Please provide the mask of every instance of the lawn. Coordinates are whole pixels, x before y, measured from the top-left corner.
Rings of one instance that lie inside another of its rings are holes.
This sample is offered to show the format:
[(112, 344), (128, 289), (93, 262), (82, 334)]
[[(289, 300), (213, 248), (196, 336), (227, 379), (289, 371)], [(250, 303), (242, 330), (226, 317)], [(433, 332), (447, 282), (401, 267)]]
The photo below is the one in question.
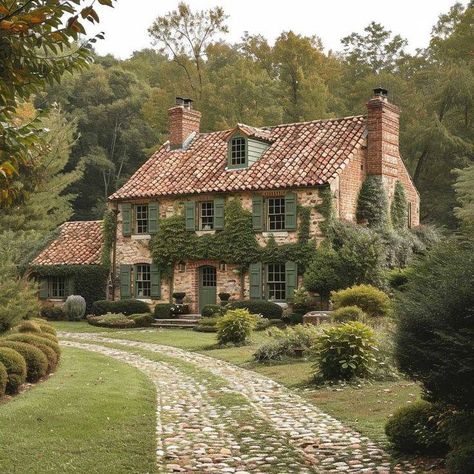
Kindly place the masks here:
[[(311, 362), (301, 359), (282, 363), (260, 364), (253, 361), (252, 356), (258, 346), (268, 339), (265, 332), (254, 333), (252, 343), (248, 346), (217, 348), (215, 334), (195, 332), (187, 329), (155, 329), (131, 330), (106, 330), (109, 337), (141, 341), (173, 346), (200, 353), (236, 364), (263, 374), (293, 389), (323, 410), (375, 440), (385, 443), (384, 425), (389, 416), (398, 408), (419, 398), (420, 390), (416, 385), (405, 380), (389, 382), (375, 382), (356, 385), (316, 388), (311, 383)], [(101, 332), (102, 328), (93, 327), (83, 322), (76, 323), (54, 322), (55, 329), (73, 332)]]
[(0, 472), (9, 473), (110, 473), (155, 473), (155, 390), (151, 382), (138, 370), (107, 357), (86, 351), (63, 348), (63, 357), (58, 371), (46, 381), (7, 402), (0, 405)]

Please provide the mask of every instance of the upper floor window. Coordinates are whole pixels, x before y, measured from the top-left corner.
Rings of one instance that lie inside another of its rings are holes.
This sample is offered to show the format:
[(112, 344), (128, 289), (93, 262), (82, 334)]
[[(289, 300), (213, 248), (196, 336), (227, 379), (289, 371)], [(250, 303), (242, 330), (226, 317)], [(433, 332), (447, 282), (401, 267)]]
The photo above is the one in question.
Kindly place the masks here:
[(268, 221), (268, 230), (272, 231), (285, 230), (285, 197), (276, 197), (274, 198), (268, 198), (268, 211), (267, 215)]
[(135, 268), (136, 272), (135, 279), (135, 292), (137, 298), (149, 298), (151, 295), (151, 273), (149, 264), (138, 264)]
[(246, 165), (247, 153), (247, 147), (245, 138), (240, 137), (236, 137), (231, 140), (230, 147), (230, 166), (235, 167), (241, 167)]
[(135, 234), (148, 234), (148, 205), (146, 204), (135, 205)]
[(214, 230), (214, 201), (205, 201), (199, 203), (199, 230)]
[(290, 192), (282, 196), (274, 196), (266, 197), (259, 195), (252, 196), (252, 221), (253, 229), (257, 231), (267, 231), (271, 232), (288, 231), (293, 231), (297, 229), (297, 197), (295, 193)]

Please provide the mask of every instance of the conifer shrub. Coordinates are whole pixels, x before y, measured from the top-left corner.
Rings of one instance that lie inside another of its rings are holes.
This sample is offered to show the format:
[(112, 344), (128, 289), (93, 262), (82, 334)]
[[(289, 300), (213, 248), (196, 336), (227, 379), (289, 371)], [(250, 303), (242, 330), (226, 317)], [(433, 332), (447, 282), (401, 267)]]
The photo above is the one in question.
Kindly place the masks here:
[(258, 300), (235, 300), (237, 301), (232, 301), (225, 307), (228, 309), (246, 309), (250, 313), (254, 314), (258, 314), (265, 318), (272, 319), (281, 319), (283, 312), (282, 307), (277, 304), (270, 301)]
[(44, 337), (31, 333), (24, 333), (22, 334), (12, 334), (6, 337), (5, 340), (10, 340), (24, 342), (37, 346), (37, 344), (41, 344), (46, 346), (53, 350), (56, 355), (58, 360), (60, 359), (61, 353), (60, 349), (59, 344)]
[(8, 380), (8, 374), (4, 365), (0, 361), (0, 398), (4, 396), (5, 395), (6, 387)]
[(21, 322), (18, 326), (17, 325), (14, 329), (22, 333), (36, 333), (40, 334), (42, 331), (40, 326), (36, 321), (30, 320), (29, 320)]
[(82, 296), (78, 295), (71, 295), (67, 297), (67, 298), (63, 306), (64, 311), (66, 316), (69, 321), (76, 321), (81, 320), (84, 316), (86, 312), (86, 301)]
[(220, 345), (229, 343), (238, 344), (244, 344), (250, 337), (254, 328), (256, 327), (259, 317), (256, 315), (252, 314), (246, 309), (232, 309), (227, 311), (226, 315), (218, 318), (217, 325), (217, 338)]
[(382, 291), (370, 285), (358, 285), (346, 289), (331, 293), (331, 299), (334, 305), (334, 308), (337, 309), (348, 306), (356, 306), (363, 310), (369, 317), (383, 317), (391, 315), (391, 303), (389, 297)]
[(408, 204), (403, 184), (398, 180), (397, 180), (395, 185), (394, 194), (390, 209), (391, 222), (393, 227), (397, 230), (402, 230), (407, 228), (408, 220)]
[(35, 319), (34, 321), (38, 324), (41, 329), (42, 333), (46, 333), (51, 334), (55, 336), (57, 335), (57, 332), (54, 327), (49, 324), (45, 321), (40, 319)]
[(8, 378), (6, 386), (6, 393), (11, 395), (17, 393), (21, 385), (26, 382), (27, 368), (24, 357), (16, 351), (7, 347), (0, 347), (0, 363), (4, 365), (8, 375)]
[(378, 228), (382, 228), (387, 224), (388, 216), (388, 198), (383, 185), (382, 176), (368, 175), (362, 185), (358, 196), (356, 214), (357, 222), (362, 223), (366, 222), (369, 227)]
[(338, 323), (342, 323), (352, 321), (360, 321), (362, 322), (366, 320), (367, 315), (357, 306), (346, 306), (335, 310), (331, 314), (334, 321)]
[(370, 375), (372, 367), (377, 363), (375, 355), (377, 350), (375, 343), (375, 338), (373, 330), (361, 322), (353, 321), (328, 328), (323, 330), (312, 350), (312, 356), (315, 361), (314, 367), (316, 380), (348, 380), (355, 377), (365, 377)]
[(48, 360), (42, 351), (30, 344), (19, 342), (9, 341), (0, 339), (0, 347), (6, 347), (14, 350), (20, 354), (25, 359), (27, 370), (26, 382), (34, 383), (46, 375), (48, 368)]
[(95, 301), (92, 306), (92, 314), (96, 316), (103, 315), (109, 313), (116, 314), (120, 313), (125, 315), (125, 316), (133, 314), (144, 313), (150, 313), (150, 308), (148, 304), (143, 301), (134, 299), (123, 299), (114, 301), (104, 300)]

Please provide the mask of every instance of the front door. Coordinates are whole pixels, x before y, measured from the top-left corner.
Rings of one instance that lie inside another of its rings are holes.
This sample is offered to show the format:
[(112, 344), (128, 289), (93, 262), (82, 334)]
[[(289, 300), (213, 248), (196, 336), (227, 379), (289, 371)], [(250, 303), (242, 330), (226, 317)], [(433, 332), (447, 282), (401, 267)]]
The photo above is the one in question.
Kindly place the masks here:
[(199, 310), (201, 313), (203, 306), (210, 304), (216, 304), (216, 268), (209, 266), (204, 266), (199, 268)]

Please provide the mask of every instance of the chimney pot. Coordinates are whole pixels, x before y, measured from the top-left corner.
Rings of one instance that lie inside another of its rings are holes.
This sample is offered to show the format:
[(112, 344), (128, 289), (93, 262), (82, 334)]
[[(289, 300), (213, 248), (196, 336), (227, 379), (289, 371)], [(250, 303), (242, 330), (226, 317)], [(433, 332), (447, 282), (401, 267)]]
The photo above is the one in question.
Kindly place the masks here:
[(388, 90), (384, 88), (380, 87), (378, 87), (373, 89), (374, 95), (377, 97), (384, 97), (384, 98), (388, 97)]

